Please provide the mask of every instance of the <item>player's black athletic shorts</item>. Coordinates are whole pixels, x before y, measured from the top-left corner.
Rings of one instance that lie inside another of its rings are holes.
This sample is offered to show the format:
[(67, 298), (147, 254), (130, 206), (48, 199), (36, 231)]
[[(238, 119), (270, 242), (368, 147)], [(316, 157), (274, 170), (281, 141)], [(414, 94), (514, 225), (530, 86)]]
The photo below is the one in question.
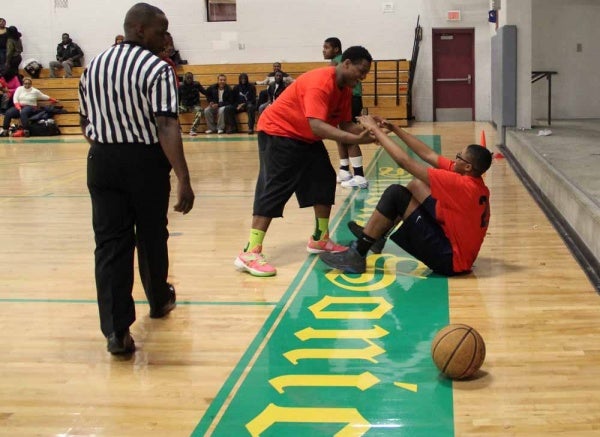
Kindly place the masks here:
[(295, 192), (300, 208), (318, 205), (331, 205), (335, 204), (336, 174), (331, 164), (328, 153), (322, 141), (309, 143), (289, 138), (269, 135), (263, 132), (258, 132), (258, 138), (260, 169), (256, 186), (253, 215), (275, 218), (282, 217), (285, 204)]
[(352, 95), (351, 106), (352, 118), (355, 122), (356, 121), (356, 117), (360, 116), (362, 114), (363, 106), (362, 96), (358, 96)]
[(448, 276), (456, 275), (453, 269), (453, 257), (452, 248), (450, 242), (444, 233), (442, 228), (435, 219), (435, 211), (436, 201), (433, 197), (429, 196), (402, 224), (397, 231), (392, 234), (389, 238), (413, 256), (425, 264), (436, 273)]

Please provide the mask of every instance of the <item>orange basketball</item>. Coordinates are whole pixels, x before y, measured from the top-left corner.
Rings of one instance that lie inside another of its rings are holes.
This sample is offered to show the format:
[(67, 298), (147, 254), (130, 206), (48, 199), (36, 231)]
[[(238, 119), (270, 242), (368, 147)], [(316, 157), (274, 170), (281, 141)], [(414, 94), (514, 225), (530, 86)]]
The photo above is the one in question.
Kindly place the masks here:
[(466, 378), (474, 374), (480, 368), (484, 361), (486, 352), (485, 344), (480, 334), (473, 328), (467, 325), (461, 324), (451, 324), (439, 330), (432, 342), (431, 349), (432, 358), (438, 369), (448, 377), (454, 379), (461, 379)]

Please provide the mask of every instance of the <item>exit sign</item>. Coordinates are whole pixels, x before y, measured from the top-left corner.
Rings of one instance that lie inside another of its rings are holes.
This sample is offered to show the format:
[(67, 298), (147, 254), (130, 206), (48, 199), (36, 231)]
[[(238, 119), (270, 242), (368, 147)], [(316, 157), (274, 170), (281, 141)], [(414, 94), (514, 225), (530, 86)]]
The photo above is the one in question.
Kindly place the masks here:
[(460, 21), (461, 19), (461, 15), (460, 10), (451, 10), (447, 12), (447, 21)]

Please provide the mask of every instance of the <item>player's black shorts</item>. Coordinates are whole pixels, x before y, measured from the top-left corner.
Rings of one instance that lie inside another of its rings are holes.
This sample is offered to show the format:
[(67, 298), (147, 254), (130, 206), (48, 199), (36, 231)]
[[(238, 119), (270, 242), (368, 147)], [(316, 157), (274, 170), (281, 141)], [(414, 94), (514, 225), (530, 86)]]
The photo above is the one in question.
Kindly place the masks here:
[(362, 114), (363, 106), (362, 96), (354, 96), (353, 94), (351, 102), (351, 107), (352, 117), (353, 121), (356, 121), (356, 117), (360, 116)]
[(453, 257), (452, 248), (450, 242), (444, 233), (442, 228), (435, 219), (435, 211), (436, 201), (433, 197), (429, 196), (402, 224), (397, 231), (392, 234), (389, 238), (413, 256), (425, 264), (436, 273), (448, 276), (456, 275), (453, 269)]
[(256, 187), (253, 214), (266, 217), (282, 217), (285, 204), (295, 192), (300, 208), (318, 205), (331, 205), (335, 204), (336, 174), (331, 164), (328, 153), (322, 141), (309, 143), (289, 138), (270, 135), (259, 131), (258, 138), (260, 168)]

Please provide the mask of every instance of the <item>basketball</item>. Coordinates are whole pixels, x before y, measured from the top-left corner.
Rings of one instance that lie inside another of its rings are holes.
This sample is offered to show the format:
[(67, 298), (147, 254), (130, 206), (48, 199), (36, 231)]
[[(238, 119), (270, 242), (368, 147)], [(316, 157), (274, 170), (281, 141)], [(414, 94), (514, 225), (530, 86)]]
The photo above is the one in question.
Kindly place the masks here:
[(486, 353), (485, 344), (480, 334), (473, 328), (467, 325), (461, 324), (451, 324), (439, 330), (432, 342), (431, 349), (432, 359), (439, 370), (448, 377), (452, 379), (463, 379), (473, 375), (480, 368), (484, 361)]

